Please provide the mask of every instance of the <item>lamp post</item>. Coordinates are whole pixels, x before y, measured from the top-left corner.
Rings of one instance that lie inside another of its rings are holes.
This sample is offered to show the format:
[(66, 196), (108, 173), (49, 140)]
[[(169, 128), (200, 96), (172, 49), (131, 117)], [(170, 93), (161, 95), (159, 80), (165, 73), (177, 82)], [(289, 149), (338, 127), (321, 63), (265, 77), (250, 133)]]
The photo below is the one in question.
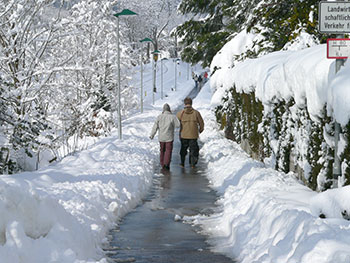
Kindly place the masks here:
[(118, 69), (118, 90), (117, 94), (118, 100), (118, 129), (119, 139), (122, 139), (122, 133), (121, 114), (121, 85), (120, 66), (120, 43), (119, 24), (119, 17), (122, 16), (133, 15), (137, 15), (136, 13), (128, 9), (125, 9), (120, 12), (113, 15), (116, 17), (117, 17), (117, 39), (118, 55), (117, 59)]
[(189, 80), (190, 67), (188, 62), (187, 67), (187, 80)]
[(150, 38), (145, 38), (141, 40), (140, 39), (141, 45), (141, 63), (140, 61), (141, 67), (141, 89), (140, 93), (141, 97), (140, 99), (141, 113), (143, 112), (143, 60), (142, 43), (145, 42), (150, 42), (154, 43), (153, 42)]
[(156, 67), (157, 63), (156, 65), (158, 59), (158, 55), (161, 53), (157, 50), (155, 50), (152, 52), (153, 56), (154, 63), (153, 66), (153, 85), (152, 100), (154, 105), (155, 101), (155, 93), (157, 92), (156, 85)]
[(163, 101), (163, 58), (161, 58), (161, 98)]
[(175, 65), (174, 64), (175, 70), (175, 80), (174, 91), (176, 91), (177, 87), (177, 68), (178, 58), (176, 58), (174, 59)]

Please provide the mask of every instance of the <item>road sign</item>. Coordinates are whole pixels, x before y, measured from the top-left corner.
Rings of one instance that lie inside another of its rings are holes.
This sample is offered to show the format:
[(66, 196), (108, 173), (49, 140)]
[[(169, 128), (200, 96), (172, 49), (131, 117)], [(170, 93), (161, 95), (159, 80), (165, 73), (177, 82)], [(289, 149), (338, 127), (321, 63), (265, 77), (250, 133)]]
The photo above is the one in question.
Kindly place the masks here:
[(327, 58), (332, 59), (345, 59), (349, 57), (350, 57), (350, 39), (328, 39), (327, 42)]
[(340, 33), (338, 34), (350, 33), (350, 2), (338, 1), (334, 1), (330, 2), (326, 1), (321, 1), (319, 4), (319, 31), (322, 33)]

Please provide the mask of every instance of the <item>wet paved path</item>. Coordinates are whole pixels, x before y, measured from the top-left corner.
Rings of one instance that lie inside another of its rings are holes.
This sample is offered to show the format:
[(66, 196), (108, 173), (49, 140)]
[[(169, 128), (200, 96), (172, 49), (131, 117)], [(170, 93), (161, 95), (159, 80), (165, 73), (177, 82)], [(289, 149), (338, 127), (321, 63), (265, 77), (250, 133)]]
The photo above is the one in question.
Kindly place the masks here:
[(180, 159), (179, 153), (180, 147), (179, 139), (175, 139), (174, 144), (173, 156), (170, 168), (170, 171), (160, 171), (159, 164), (155, 168), (155, 172), (153, 186), (149, 194), (140, 206), (139, 206), (123, 218), (119, 225), (118, 229), (113, 230), (111, 233), (113, 237), (110, 244), (111, 250), (115, 255), (110, 255), (111, 260), (115, 262), (159, 263), (186, 262), (192, 263), (196, 262), (205, 263), (216, 263), (234, 262), (233, 260), (219, 254), (212, 253), (209, 248), (206, 242), (206, 237), (198, 233), (199, 229), (193, 226), (175, 220), (175, 215), (183, 216), (185, 215), (210, 214), (215, 206), (216, 196), (215, 192), (208, 187), (208, 181), (205, 175), (207, 171), (205, 163), (200, 159), (197, 167), (193, 169), (189, 167), (187, 157), (186, 168), (179, 167)]

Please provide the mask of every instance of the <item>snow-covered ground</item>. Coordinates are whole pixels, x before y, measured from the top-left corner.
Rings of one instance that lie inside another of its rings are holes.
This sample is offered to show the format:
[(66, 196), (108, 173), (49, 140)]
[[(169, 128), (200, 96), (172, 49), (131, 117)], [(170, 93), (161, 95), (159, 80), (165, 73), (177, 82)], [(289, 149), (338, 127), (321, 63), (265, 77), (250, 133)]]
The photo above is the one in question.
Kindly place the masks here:
[[(208, 107), (210, 94), (207, 85), (193, 105), (201, 111), (206, 122), (206, 128), (201, 137), (204, 146), (201, 150), (201, 154), (208, 161), (209, 179), (212, 186), (222, 196), (218, 202), (219, 208), (218, 212), (208, 217), (201, 215), (185, 219), (190, 223), (200, 224), (206, 233), (211, 237), (209, 241), (215, 251), (225, 254), (246, 263), (256, 262), (283, 263), (293, 262), (297, 263), (311, 263), (350, 262), (350, 222), (342, 218), (341, 211), (350, 211), (350, 187), (329, 190), (322, 193), (313, 192), (296, 179), (295, 175), (280, 173), (248, 157), (237, 144), (224, 138), (223, 133), (217, 131), (214, 116)], [(327, 215), (326, 219), (319, 218), (321, 214)]]
[[(153, 170), (153, 163), (158, 161), (158, 144), (156, 138), (151, 141), (148, 137), (154, 120), (161, 111), (163, 103), (168, 102), (173, 109), (182, 104), (182, 100), (194, 85), (190, 74), (187, 80), (188, 66), (182, 63), (178, 66), (177, 86), (175, 91), (175, 72), (173, 60), (164, 61), (164, 89), (165, 99), (160, 99), (160, 82), (153, 107), (151, 93), (152, 85), (150, 64), (145, 70), (145, 88), (147, 92), (144, 114), (137, 113), (123, 121), (123, 139), (119, 141), (117, 131), (110, 137), (103, 139), (88, 149), (73, 156), (69, 156), (59, 163), (34, 172), (0, 176), (0, 263), (34, 263), (63, 262), (68, 263), (107, 262), (103, 255), (102, 248), (107, 241), (107, 232), (117, 223), (117, 219), (135, 207), (150, 187)], [(322, 193), (313, 192), (296, 180), (293, 175), (279, 173), (251, 159), (234, 143), (224, 138), (222, 132), (218, 130), (211, 108), (211, 90), (207, 83), (194, 101), (194, 107), (202, 112), (205, 122), (205, 130), (200, 138), (204, 144), (200, 155), (207, 160), (210, 173), (209, 177), (212, 187), (216, 189), (221, 196), (217, 213), (209, 217), (201, 215), (185, 219), (190, 223), (201, 224), (205, 232), (209, 234), (213, 249), (232, 256), (244, 262), (318, 262), (350, 262), (350, 223), (339, 215), (342, 210), (350, 208), (348, 187), (332, 190)], [(326, 219), (318, 218), (321, 212), (327, 215)], [(138, 75), (134, 77), (135, 85), (139, 85)], [(161, 79), (158, 73), (157, 82)]]
[[(188, 219), (202, 225), (206, 233), (212, 236), (210, 241), (216, 250), (231, 256), (235, 256), (242, 262), (283, 262), (350, 262), (350, 221), (344, 219), (350, 219), (350, 186), (319, 193), (313, 192), (296, 179), (294, 174), (283, 174), (271, 169), (266, 166), (247, 157), (237, 144), (226, 140), (222, 134), (216, 131), (213, 116), (207, 105), (218, 105), (224, 93), (235, 84), (236, 89), (248, 92), (254, 91), (258, 98), (266, 104), (275, 97), (287, 100), (292, 96), (299, 106), (307, 102), (307, 109), (311, 116), (318, 116), (326, 102), (339, 124), (345, 125), (349, 120), (349, 71), (350, 63), (346, 62), (344, 67), (335, 75), (335, 61), (326, 58), (326, 45), (317, 45), (301, 50), (297, 46), (295, 50), (275, 52), (257, 59), (249, 59), (240, 63), (234, 62), (232, 58), (251, 47), (255, 36), (243, 32), (230, 42), (216, 55), (211, 66), (218, 69), (211, 80), (211, 88), (215, 90), (213, 96), (202, 94), (195, 103), (200, 106), (207, 123), (212, 120), (200, 138), (205, 143), (201, 153), (207, 159), (209, 166), (209, 178), (213, 187), (222, 195), (219, 204), (223, 210), (208, 218), (200, 216)], [(308, 40), (304, 39), (301, 43), (305, 47)], [(204, 102), (204, 98), (213, 98)]]
[[(163, 61), (163, 91), (164, 99), (160, 100), (161, 92), (161, 68), (158, 62), (157, 86), (158, 91), (155, 97), (156, 103), (152, 106), (152, 65), (146, 65), (144, 75), (145, 98), (144, 96), (145, 109), (143, 114), (136, 114), (123, 121), (123, 140), (118, 140), (118, 130), (114, 131), (112, 136), (103, 139), (84, 151), (67, 157), (60, 163), (46, 167), (35, 172), (29, 172), (13, 175), (0, 175), (0, 263), (6, 263), (91, 262), (105, 262), (102, 248), (107, 241), (108, 230), (115, 226), (118, 219), (136, 206), (150, 187), (154, 162), (158, 160), (158, 144), (157, 140), (150, 141), (149, 136), (155, 117), (160, 114), (164, 102), (168, 102), (172, 109), (182, 105), (183, 98), (188, 94), (193, 87), (194, 83), (189, 72), (189, 78), (187, 72), (192, 69), (182, 62), (177, 65), (177, 83), (175, 91), (175, 63), (171, 60)], [(140, 71), (135, 70), (134, 86), (139, 86)]]

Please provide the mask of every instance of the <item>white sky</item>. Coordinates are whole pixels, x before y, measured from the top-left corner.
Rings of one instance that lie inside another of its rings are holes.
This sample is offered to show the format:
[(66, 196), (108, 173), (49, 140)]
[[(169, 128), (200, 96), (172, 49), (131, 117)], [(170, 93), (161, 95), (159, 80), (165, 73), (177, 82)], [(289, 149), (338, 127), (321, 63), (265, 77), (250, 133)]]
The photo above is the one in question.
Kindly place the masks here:
[[(117, 130), (110, 137), (102, 139), (84, 151), (65, 158), (62, 162), (34, 172), (0, 176), (0, 263), (22, 263), (55, 262), (76, 263), (95, 262), (106, 263), (102, 250), (109, 229), (115, 226), (117, 220), (136, 206), (150, 187), (154, 162), (158, 162), (158, 146), (157, 137), (152, 141), (148, 138), (155, 118), (161, 111), (163, 103), (168, 102), (173, 109), (182, 104), (182, 100), (193, 86), (191, 75), (187, 81), (187, 64), (179, 63), (177, 90), (173, 91), (175, 81), (174, 64), (170, 59), (164, 66), (164, 92), (168, 97), (160, 101), (160, 91), (155, 98), (156, 102), (152, 107), (151, 91), (152, 87), (150, 64), (146, 67), (144, 79), (146, 93), (144, 114), (136, 113), (123, 121), (123, 140), (119, 140)], [(235, 143), (224, 138), (223, 133), (218, 130), (212, 108), (220, 91), (212, 98), (211, 90), (208, 83), (194, 101), (194, 107), (200, 111), (205, 121), (205, 131), (199, 136), (204, 145), (200, 152), (202, 157), (207, 160), (211, 185), (221, 197), (218, 203), (220, 211), (209, 217), (200, 215), (184, 219), (186, 223), (200, 224), (210, 236), (210, 242), (214, 249), (245, 262), (318, 262), (350, 262), (350, 223), (341, 217), (341, 211), (345, 210), (350, 211), (349, 187), (332, 190), (322, 193), (313, 192), (296, 180), (292, 174), (281, 174), (249, 158)], [(285, 63), (286, 59), (291, 67), (300, 56), (285, 52), (285, 56), (277, 59), (273, 54), (264, 60), (265, 65), (272, 65), (277, 62)], [(312, 57), (322, 46), (302, 54)], [(134, 84), (139, 85), (140, 72), (135, 70)], [(297, 73), (295, 78), (291, 77), (288, 81), (301, 81)], [(322, 101), (326, 95), (321, 93), (316, 101)], [(327, 220), (318, 217), (321, 212), (327, 215)], [(248, 74), (247, 70), (242, 64), (242, 74)], [(222, 76), (222, 80), (232, 78), (229, 74)], [(311, 84), (311, 76), (303, 80)], [(281, 94), (287, 94), (291, 92), (286, 88)], [(261, 81), (262, 74), (254, 80)], [(246, 75), (247, 81), (255, 82)], [(159, 71), (157, 79), (161, 80)], [(158, 91), (161, 85), (158, 81)], [(200, 72), (199, 66), (196, 71)]]

